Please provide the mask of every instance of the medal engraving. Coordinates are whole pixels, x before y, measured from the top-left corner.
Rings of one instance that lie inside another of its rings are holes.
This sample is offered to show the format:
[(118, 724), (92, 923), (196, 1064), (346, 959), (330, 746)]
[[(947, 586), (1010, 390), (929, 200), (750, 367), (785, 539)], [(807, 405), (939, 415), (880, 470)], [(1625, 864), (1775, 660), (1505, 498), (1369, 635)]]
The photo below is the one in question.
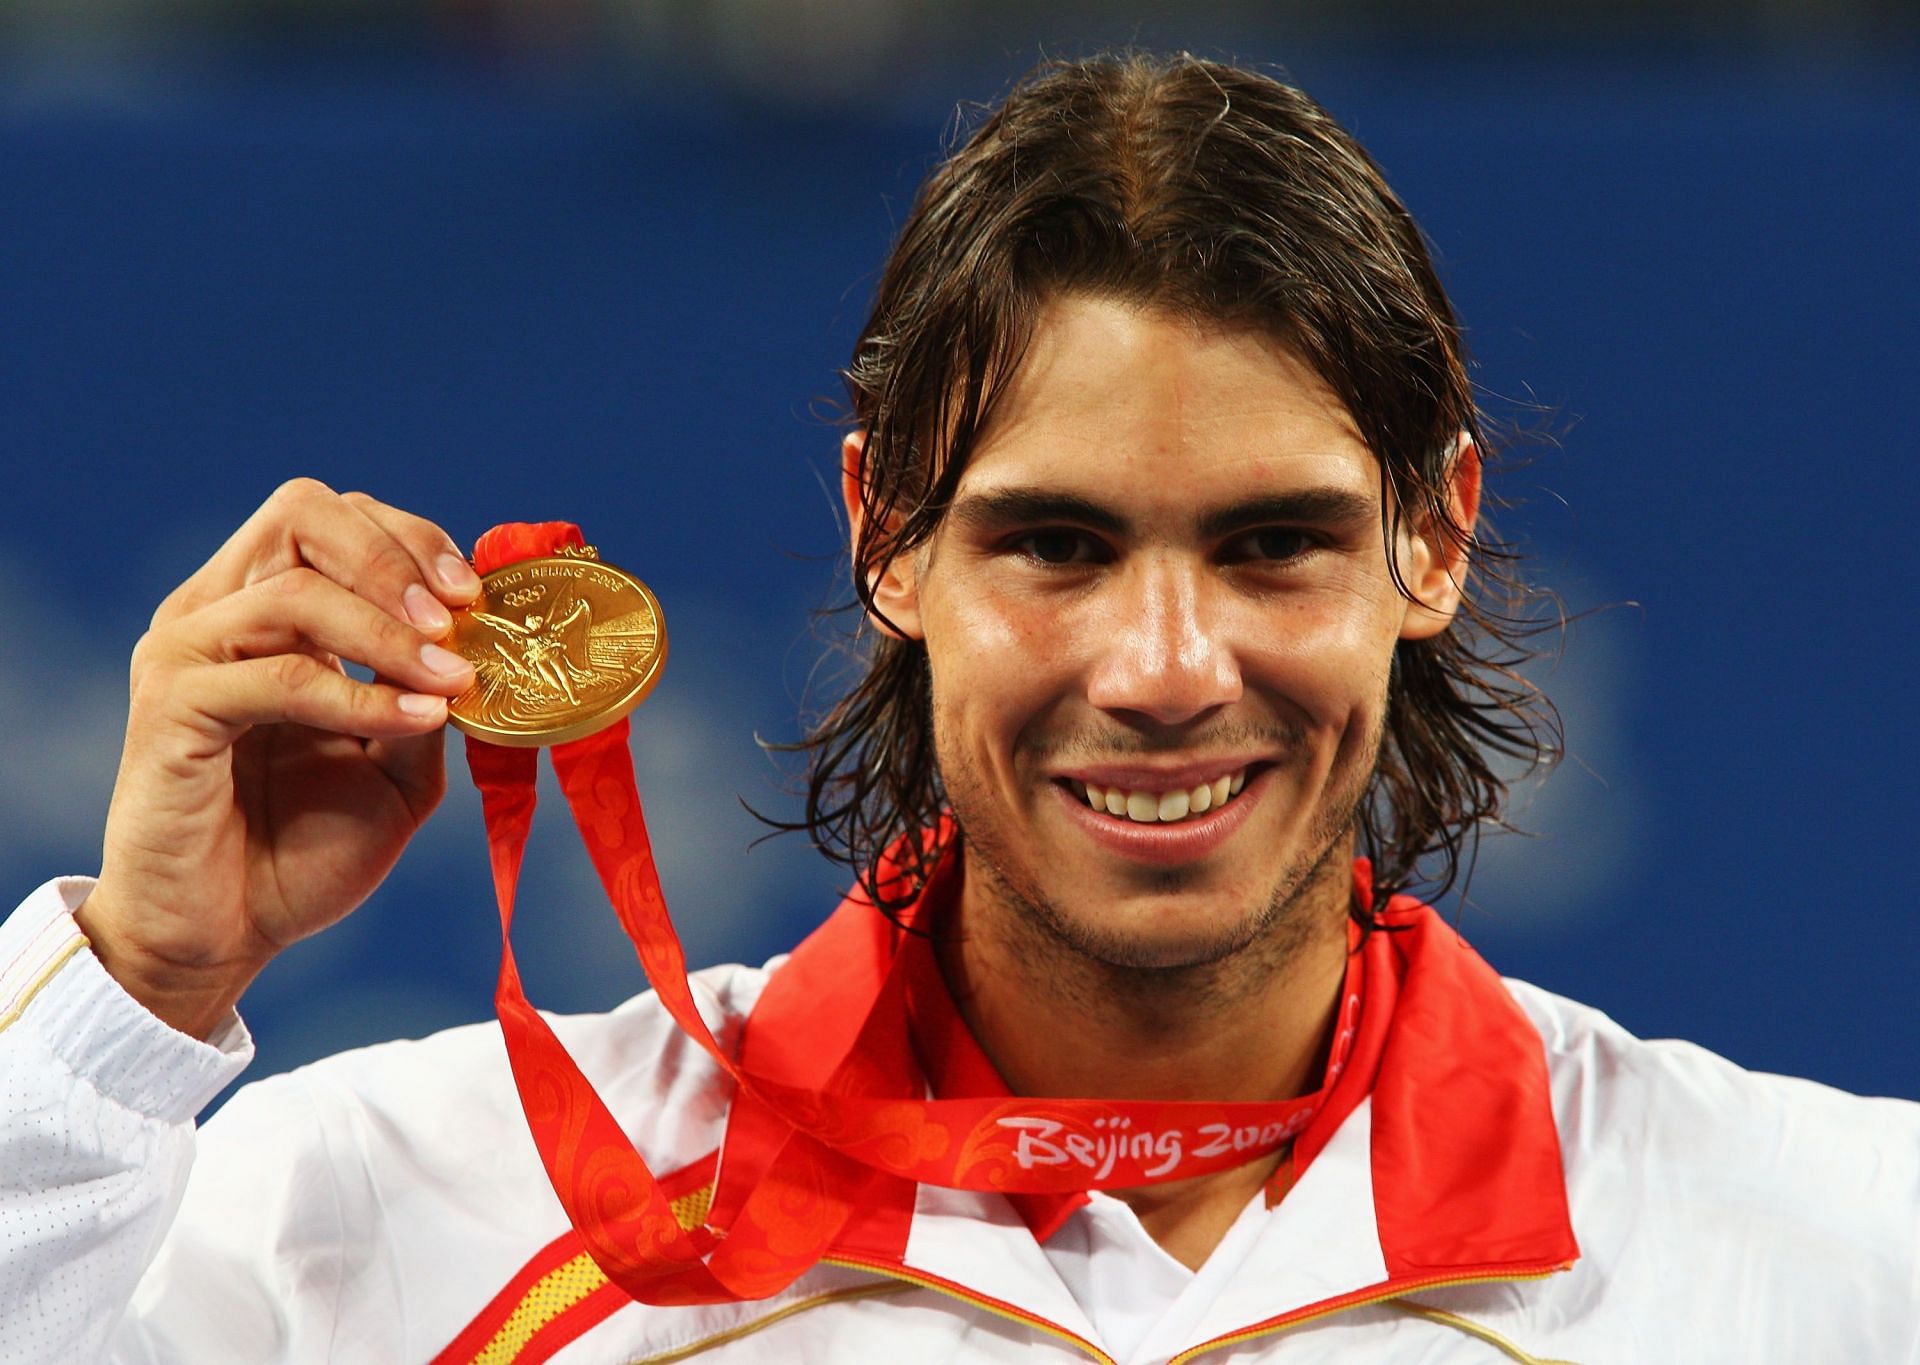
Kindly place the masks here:
[(666, 635), (658, 601), (643, 584), (623, 571), (598, 561), (591, 549), (570, 554), (516, 562), (484, 577), (480, 597), (469, 607), (454, 613), (454, 631), (447, 645), (474, 665), (476, 684), (449, 704), (449, 719), (460, 730), (491, 743), (515, 747), (544, 746), (581, 738), (615, 723), (633, 709), (653, 687), (666, 654)]

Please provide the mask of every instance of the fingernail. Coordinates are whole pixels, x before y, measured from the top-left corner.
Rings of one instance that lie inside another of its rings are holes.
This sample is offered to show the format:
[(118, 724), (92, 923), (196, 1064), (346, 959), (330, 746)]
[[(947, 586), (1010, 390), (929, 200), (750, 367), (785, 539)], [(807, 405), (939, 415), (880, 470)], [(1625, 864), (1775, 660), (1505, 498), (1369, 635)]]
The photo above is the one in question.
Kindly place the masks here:
[(397, 705), (402, 712), (411, 716), (422, 718), (433, 717), (443, 712), (446, 704), (445, 698), (426, 694), (403, 693), (399, 698)]
[(416, 583), (408, 585), (403, 594), (403, 604), (409, 618), (421, 630), (436, 634), (444, 633), (451, 625), (452, 619), (446, 607), (423, 586)]
[(429, 642), (421, 648), (420, 654), (423, 661), (432, 671), (444, 677), (454, 677), (464, 673), (470, 668), (467, 661), (459, 655)]
[(443, 584), (451, 590), (470, 593), (476, 591), (480, 585), (480, 580), (468, 562), (454, 554), (443, 554), (436, 563), (436, 571)]

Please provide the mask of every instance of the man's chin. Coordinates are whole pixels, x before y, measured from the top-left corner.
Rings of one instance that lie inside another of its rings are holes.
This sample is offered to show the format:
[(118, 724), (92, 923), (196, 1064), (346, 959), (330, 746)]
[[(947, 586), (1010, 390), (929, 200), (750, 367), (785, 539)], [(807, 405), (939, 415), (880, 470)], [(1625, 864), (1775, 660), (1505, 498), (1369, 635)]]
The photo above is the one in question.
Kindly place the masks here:
[(1258, 937), (1265, 914), (1249, 913), (1245, 901), (1230, 909), (1217, 906), (1182, 906), (1173, 898), (1137, 906), (1118, 905), (1098, 915), (1056, 908), (1042, 912), (1043, 928), (1063, 946), (1089, 961), (1128, 971), (1178, 971), (1220, 963), (1243, 951)]

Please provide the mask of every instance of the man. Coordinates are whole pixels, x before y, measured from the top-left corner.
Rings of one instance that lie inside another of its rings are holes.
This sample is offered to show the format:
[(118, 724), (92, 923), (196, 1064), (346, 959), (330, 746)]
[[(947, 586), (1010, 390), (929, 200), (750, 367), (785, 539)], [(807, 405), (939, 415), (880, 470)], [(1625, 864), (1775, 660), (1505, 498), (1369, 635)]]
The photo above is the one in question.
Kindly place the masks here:
[[(761, 1257), (767, 1294), (626, 1294), (594, 1256), (595, 1210), (565, 1215), (530, 1144), (495, 1030), (475, 1028), (347, 1055), (241, 1092), (193, 1150), (192, 1117), (247, 1059), (235, 1003), (273, 952), (347, 914), (377, 885), (441, 793), (444, 707), (472, 675), (437, 643), (478, 584), (444, 532), (367, 496), (290, 483), (162, 605), (135, 655), (129, 729), (98, 880), (49, 883), (0, 927), (4, 1352), (15, 1360), (1252, 1360), (1920, 1360), (1920, 1108), (1747, 1073), (1685, 1045), (1640, 1043), (1584, 1007), (1496, 977), (1402, 889), (1500, 810), (1486, 748), (1543, 756), (1530, 696), (1490, 663), (1503, 647), (1497, 560), (1477, 537), (1483, 444), (1450, 311), (1413, 224), (1359, 147), (1297, 90), (1208, 62), (1125, 58), (1051, 67), (1022, 86), (923, 187), (847, 373), (857, 422), (843, 449), (855, 579), (876, 634), (866, 675), (814, 733), (806, 826), (859, 873), (860, 890), (782, 966), (700, 973), (695, 994), (740, 1085), (648, 996), (560, 1031), (649, 1165), (704, 1262), (652, 1263), (643, 1290)], [(925, 1116), (920, 1098), (1000, 1097), (1017, 1145), (1005, 1189), (910, 1181), (822, 1141), (823, 1123), (776, 1102), (775, 1082)], [(1269, 1125), (1134, 1128), (1135, 1116), (1187, 1102), (1286, 1115)], [(769, 1186), (787, 1150), (819, 1155), (817, 1186)], [(1106, 1145), (1070, 1140), (1096, 1109)]]

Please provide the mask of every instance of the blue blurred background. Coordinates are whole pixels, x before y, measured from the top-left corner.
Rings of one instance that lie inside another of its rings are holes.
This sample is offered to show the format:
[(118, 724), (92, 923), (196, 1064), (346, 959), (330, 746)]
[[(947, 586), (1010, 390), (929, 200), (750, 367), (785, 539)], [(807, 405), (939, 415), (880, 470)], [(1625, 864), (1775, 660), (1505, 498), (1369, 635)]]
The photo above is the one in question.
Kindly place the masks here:
[[(1920, 43), (1903, 6), (1712, 0), (1655, 7), (1365, 4), (1144, 8), (1093, 3), (940, 5), (894, 0), (716, 0), (712, 3), (39, 4), (0, 14), (0, 441), (10, 507), (0, 538), (0, 870), (18, 895), (52, 873), (92, 870), (123, 722), (125, 659), (154, 605), (284, 478), (303, 472), (431, 516), (465, 542), (498, 519), (573, 518), (667, 603), (674, 656), (636, 722), (637, 757), (668, 894), (695, 962), (759, 960), (788, 946), (835, 903), (840, 876), (794, 837), (763, 844), (739, 801), (795, 810), (753, 736), (790, 739), (823, 644), (808, 614), (840, 595), (829, 409), (877, 267), (959, 100), (990, 100), (1038, 56), (1127, 42), (1284, 65), (1368, 144), (1434, 239), (1494, 410), (1562, 433), (1497, 485), (1521, 504), (1504, 522), (1573, 611), (1632, 602), (1579, 620), (1538, 676), (1564, 710), (1572, 758), (1518, 812), (1537, 837), (1489, 839), (1459, 921), (1499, 968), (1601, 1006), (1640, 1034), (1693, 1038), (1743, 1063), (1872, 1092), (1920, 1096), (1913, 976), (1920, 940), (1905, 861), (1918, 818), (1911, 683)], [(498, 943), (477, 806), (455, 755), (451, 797), (379, 897), (339, 928), (284, 955), (248, 997), (263, 1075), (342, 1047), (488, 1017)], [(534, 1000), (564, 1010), (605, 1008), (640, 987), (639, 973), (550, 789), (523, 892), (518, 946)]]

